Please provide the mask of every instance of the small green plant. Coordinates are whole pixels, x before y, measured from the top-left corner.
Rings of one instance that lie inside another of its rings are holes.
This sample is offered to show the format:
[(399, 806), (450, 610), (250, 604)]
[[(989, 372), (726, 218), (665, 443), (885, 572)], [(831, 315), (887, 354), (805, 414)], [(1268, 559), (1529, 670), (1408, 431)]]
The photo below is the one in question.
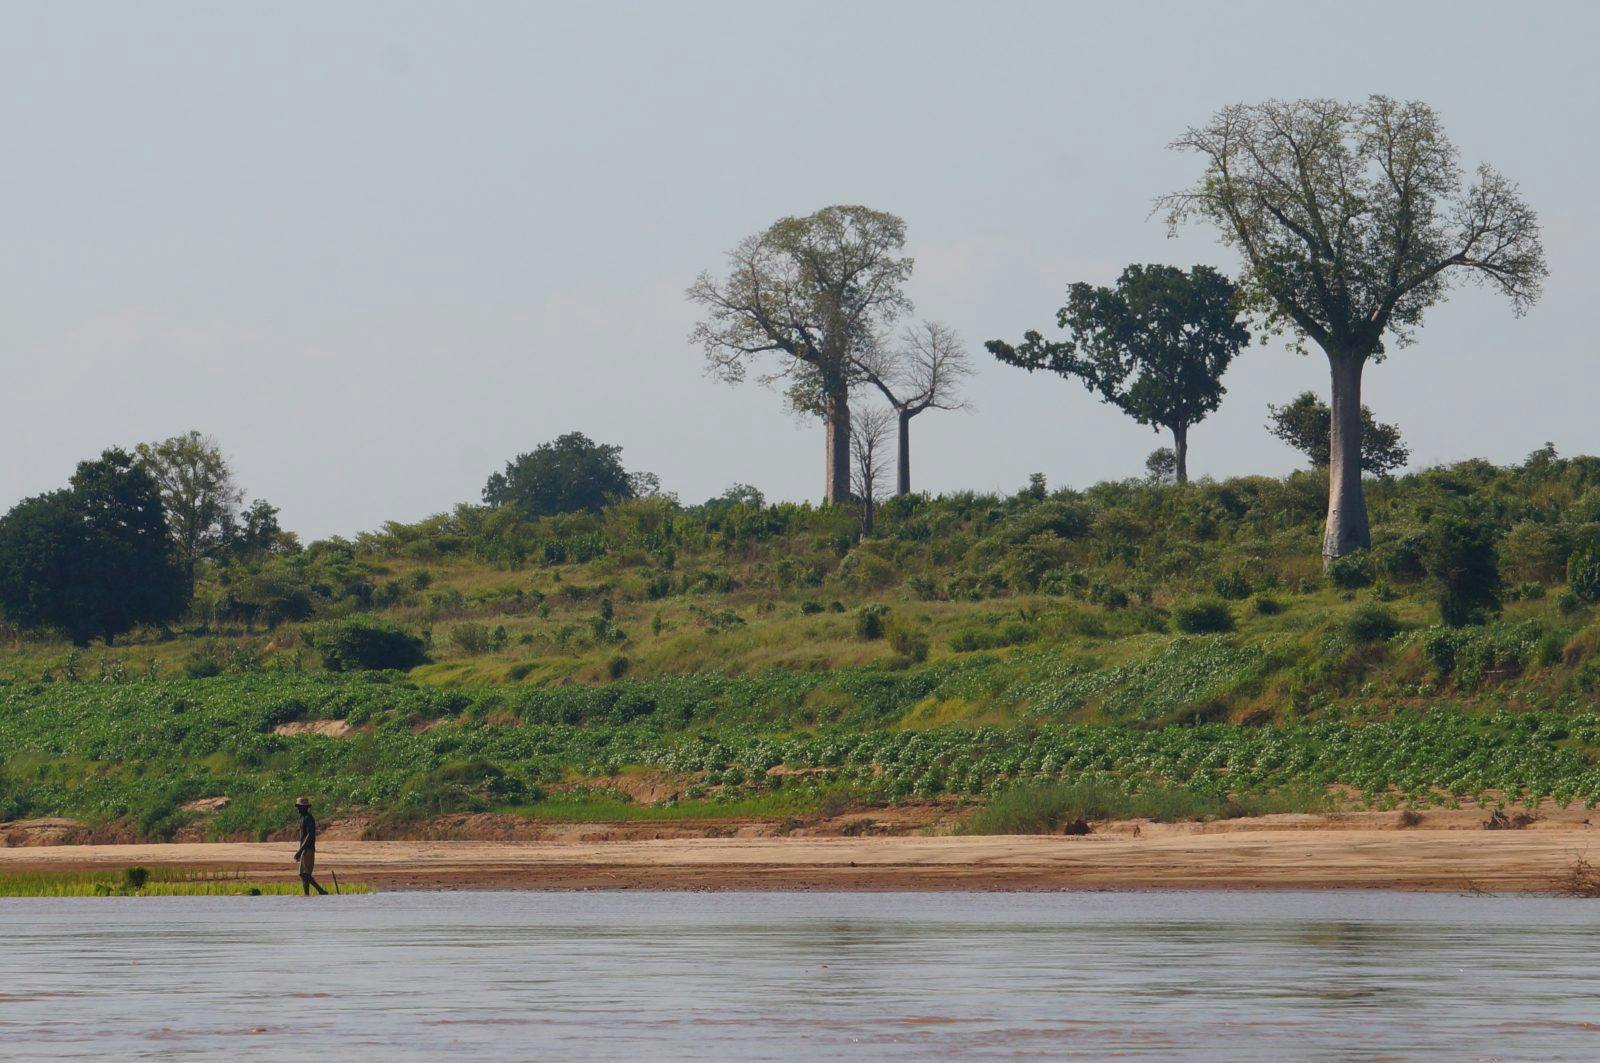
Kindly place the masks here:
[(1344, 621), (1343, 628), (1350, 637), (1359, 642), (1372, 642), (1389, 640), (1401, 631), (1400, 622), (1393, 612), (1385, 607), (1374, 603), (1359, 605)]
[(1179, 632), (1191, 634), (1221, 633), (1232, 631), (1235, 625), (1234, 617), (1228, 604), (1223, 600), (1212, 598), (1200, 598), (1176, 605), (1173, 610), (1173, 625)]

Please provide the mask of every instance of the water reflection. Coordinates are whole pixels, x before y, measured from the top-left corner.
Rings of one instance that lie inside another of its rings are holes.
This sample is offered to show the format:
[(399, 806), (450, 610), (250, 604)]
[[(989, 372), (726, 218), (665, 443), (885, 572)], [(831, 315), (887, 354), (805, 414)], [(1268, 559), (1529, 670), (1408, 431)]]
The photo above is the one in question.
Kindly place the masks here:
[(1600, 1053), (1600, 998), (1593, 978), (1600, 908), (1564, 900), (1364, 894), (583, 894), (392, 894), (307, 902), (300, 898), (98, 899), (0, 902), (0, 1053), (31, 1058), (165, 1058), (183, 1055), (263, 1059), (317, 1053), (339, 1058), (431, 1059), (455, 1053), (477, 1058), (741, 1059), (1101, 1056), (1170, 1058), (1591, 1057)]

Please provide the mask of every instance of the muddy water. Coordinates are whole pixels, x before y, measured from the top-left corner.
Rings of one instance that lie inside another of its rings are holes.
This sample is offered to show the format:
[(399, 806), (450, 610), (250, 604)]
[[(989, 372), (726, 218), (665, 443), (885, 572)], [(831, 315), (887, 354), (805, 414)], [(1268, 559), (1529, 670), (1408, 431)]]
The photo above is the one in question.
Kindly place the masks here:
[(708, 1059), (1145, 1057), (1182, 1059), (1600, 1058), (1600, 902), (1364, 893), (945, 894), (399, 893), (305, 901), (295, 898), (100, 899), (0, 901), (0, 1054), (7, 1058), (446, 1059)]

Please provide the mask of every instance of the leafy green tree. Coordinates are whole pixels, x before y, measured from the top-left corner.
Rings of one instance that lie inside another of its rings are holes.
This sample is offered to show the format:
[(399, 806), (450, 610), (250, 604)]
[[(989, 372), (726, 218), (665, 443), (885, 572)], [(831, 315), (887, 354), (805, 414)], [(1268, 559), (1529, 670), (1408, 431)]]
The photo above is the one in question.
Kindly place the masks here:
[(1176, 482), (1187, 483), (1188, 430), (1218, 408), (1225, 390), (1220, 380), (1233, 359), (1249, 342), (1249, 333), (1237, 320), (1234, 285), (1214, 269), (1198, 265), (1188, 272), (1173, 266), (1135, 264), (1125, 268), (1114, 289), (1077, 282), (1069, 288), (1067, 304), (1057, 312), (1058, 326), (1071, 332), (1070, 340), (1051, 342), (1029, 330), (1020, 346), (993, 339), (985, 345), (1000, 361), (1032, 371), (1041, 369), (1076, 378), (1140, 423), (1172, 432)]
[(235, 484), (231, 468), (216, 441), (195, 430), (154, 443), (139, 444), (136, 450), (137, 461), (159, 487), (169, 529), (186, 570), (192, 580), (197, 561), (220, 551), (226, 541), (226, 528), (243, 500), (243, 491)]
[[(1273, 435), (1306, 455), (1315, 467), (1327, 467), (1330, 461), (1332, 410), (1311, 391), (1305, 391), (1285, 406), (1269, 405), (1269, 420), (1267, 427)], [(1376, 422), (1369, 408), (1362, 404), (1360, 411), (1361, 435), (1361, 465), (1363, 472), (1384, 477), (1404, 466), (1410, 457), (1409, 449), (1403, 442), (1397, 425)]]
[(1496, 530), (1493, 524), (1456, 513), (1439, 513), (1431, 519), (1426, 531), (1423, 564), (1434, 585), (1443, 623), (1453, 627), (1481, 622), (1501, 609), (1501, 580), (1496, 549)]
[(1175, 452), (1170, 448), (1160, 447), (1152, 451), (1146, 458), (1145, 467), (1148, 480), (1156, 484), (1168, 484), (1175, 482), (1177, 464)]
[(512, 459), (503, 471), (490, 476), (482, 496), (490, 506), (513, 506), (529, 519), (578, 511), (598, 511), (609, 504), (635, 497), (635, 483), (621, 463), (621, 446), (597, 444), (582, 433), (572, 431)]
[(1299, 350), (1309, 338), (1327, 354), (1331, 377), (1330, 494), (1322, 554), (1328, 560), (1372, 545), (1361, 479), (1361, 390), (1364, 365), (1384, 356), (1386, 336), (1402, 346), (1411, 341), (1428, 308), (1444, 299), (1452, 283), (1470, 277), (1503, 293), (1519, 315), (1538, 299), (1547, 270), (1536, 217), (1512, 182), (1488, 166), (1479, 166), (1471, 183), (1464, 182), (1457, 149), (1447, 138), (1435, 113), (1426, 104), (1373, 96), (1361, 104), (1321, 99), (1231, 105), (1218, 112), (1206, 126), (1189, 129), (1172, 147), (1201, 154), (1206, 169), (1195, 185), (1157, 201), (1172, 228), (1195, 216), (1212, 223), (1244, 259), (1243, 303), (1264, 316), (1270, 329), (1290, 331)]
[(80, 463), (67, 489), (26, 499), (0, 520), (0, 606), (12, 622), (25, 629), (58, 629), (80, 647), (98, 635), (109, 645), (119, 635), (141, 624), (166, 624), (182, 616), (188, 605), (191, 586), (170, 536), (158, 488), (147, 472), (124, 450), (111, 449), (97, 461)]
[(228, 554), (234, 559), (247, 561), (256, 560), (266, 555), (293, 553), (301, 548), (298, 538), (294, 533), (284, 531), (279, 524), (279, 509), (263, 499), (258, 499), (232, 516), (225, 517), (223, 524), (223, 537)]
[(691, 340), (703, 347), (711, 372), (731, 382), (743, 381), (749, 364), (759, 361), (772, 367), (760, 378), (769, 385), (786, 380), (791, 405), (802, 412), (819, 414), (825, 422), (825, 501), (841, 505), (851, 499), (850, 390), (860, 377), (854, 358), (864, 352), (880, 332), (912, 308), (902, 289), (912, 271), (912, 259), (899, 256), (905, 242), (905, 224), (900, 218), (860, 206), (830, 206), (807, 216), (782, 218), (762, 233), (747, 238), (729, 253), (730, 272), (722, 281), (704, 272), (688, 290), (688, 298), (706, 308), (707, 316), (691, 333)]

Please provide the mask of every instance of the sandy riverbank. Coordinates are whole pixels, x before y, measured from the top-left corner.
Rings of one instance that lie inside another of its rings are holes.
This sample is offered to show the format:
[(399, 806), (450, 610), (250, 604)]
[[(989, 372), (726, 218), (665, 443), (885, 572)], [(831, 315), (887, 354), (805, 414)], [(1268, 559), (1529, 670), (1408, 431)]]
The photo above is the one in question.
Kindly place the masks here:
[[(1600, 864), (1600, 834), (1579, 823), (1541, 823), (1528, 830), (1465, 829), (1467, 824), (1408, 829), (1317, 817), (1269, 817), (1223, 824), (1109, 825), (1091, 836), (678, 838), (596, 841), (325, 841), (319, 849), (319, 869), (386, 888), (842, 890), (1261, 888), (1368, 888), (1447, 891), (1551, 891), (1582, 857)], [(136, 864), (238, 869), (252, 878), (292, 880), (291, 843), (181, 843), (173, 844), (39, 846), (0, 849), (0, 871), (92, 869)]]

